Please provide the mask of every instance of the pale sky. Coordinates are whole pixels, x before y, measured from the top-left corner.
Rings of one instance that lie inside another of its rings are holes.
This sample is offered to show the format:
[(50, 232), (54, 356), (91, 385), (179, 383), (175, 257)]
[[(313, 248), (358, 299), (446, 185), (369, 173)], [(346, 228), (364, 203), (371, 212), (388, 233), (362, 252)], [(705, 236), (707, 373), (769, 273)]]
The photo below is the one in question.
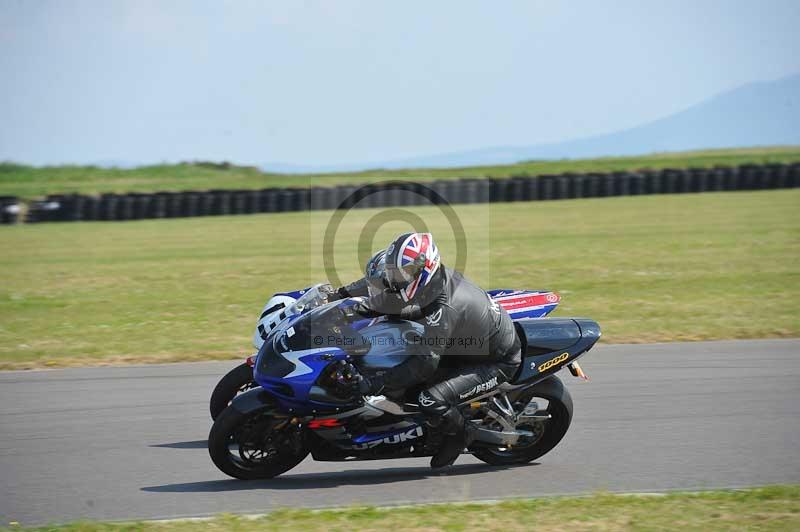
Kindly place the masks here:
[(565, 140), (624, 129), (679, 111), (716, 94), (752, 81), (777, 79), (800, 71), (800, 1), (522, 1), (518, 2), (260, 1), (75, 1), (0, 0), (0, 159), (29, 163), (87, 163), (110, 160), (143, 163), (203, 159), (255, 164), (275, 161), (311, 165), (369, 162), (472, 149)]

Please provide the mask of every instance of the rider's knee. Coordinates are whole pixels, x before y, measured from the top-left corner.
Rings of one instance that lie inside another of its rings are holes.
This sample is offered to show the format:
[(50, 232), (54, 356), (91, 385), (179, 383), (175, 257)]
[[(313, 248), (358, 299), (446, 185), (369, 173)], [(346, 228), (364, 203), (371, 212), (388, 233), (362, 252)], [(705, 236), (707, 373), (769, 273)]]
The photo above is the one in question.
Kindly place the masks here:
[(451, 406), (447, 400), (434, 388), (421, 391), (418, 397), (418, 402), (420, 410), (427, 415), (443, 415)]

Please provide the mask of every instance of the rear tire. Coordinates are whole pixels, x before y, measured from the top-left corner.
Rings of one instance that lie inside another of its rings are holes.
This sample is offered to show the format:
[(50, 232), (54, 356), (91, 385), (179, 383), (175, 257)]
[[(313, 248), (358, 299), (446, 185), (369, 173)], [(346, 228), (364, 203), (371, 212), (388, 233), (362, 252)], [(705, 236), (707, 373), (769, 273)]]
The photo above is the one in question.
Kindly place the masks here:
[[(219, 416), (212, 426), (208, 439), (208, 448), (211, 459), (221, 471), (234, 478), (245, 480), (266, 479), (275, 477), (295, 467), (308, 455), (308, 449), (303, 445), (295, 452), (295, 446), (281, 443), (280, 438), (288, 434), (280, 431), (260, 430), (276, 423), (267, 408), (244, 414), (233, 408), (226, 408)], [(251, 460), (242, 456), (251, 453), (265, 452), (265, 439), (273, 437), (276, 441), (275, 447), (270, 450), (270, 455), (259, 460)], [(297, 430), (291, 424), (285, 431)], [(252, 445), (253, 440), (260, 444)], [(254, 429), (247, 426), (259, 428)]]
[(212, 393), (210, 401), (210, 413), (213, 420), (216, 420), (220, 414), (238, 394), (256, 386), (253, 375), (253, 369), (249, 364), (243, 363), (230, 371), (219, 381)]
[[(536, 428), (545, 430), (535, 442), (527, 446), (521, 441), (517, 447), (504, 450), (498, 448), (474, 447), (473, 452), (474, 456), (490, 465), (508, 465), (528, 463), (544, 455), (554, 448), (564, 437), (571, 423), (573, 412), (573, 402), (568, 390), (558, 378), (554, 376), (546, 380), (547, 386), (537, 385), (526, 397), (525, 405), (533, 398), (543, 398), (548, 400), (547, 412), (552, 416), (549, 420), (540, 423), (544, 424)], [(527, 428), (519, 424), (519, 428)]]

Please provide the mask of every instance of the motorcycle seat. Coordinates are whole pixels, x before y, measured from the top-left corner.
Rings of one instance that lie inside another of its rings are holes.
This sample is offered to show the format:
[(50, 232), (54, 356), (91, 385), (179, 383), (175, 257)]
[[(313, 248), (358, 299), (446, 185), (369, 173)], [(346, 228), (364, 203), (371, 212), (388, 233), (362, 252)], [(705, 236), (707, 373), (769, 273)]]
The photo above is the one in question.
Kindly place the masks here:
[(515, 321), (515, 327), (522, 344), (522, 350), (523, 356), (536, 356), (569, 348), (581, 339), (581, 330), (575, 320), (567, 318), (539, 318), (537, 319), (526, 319)]

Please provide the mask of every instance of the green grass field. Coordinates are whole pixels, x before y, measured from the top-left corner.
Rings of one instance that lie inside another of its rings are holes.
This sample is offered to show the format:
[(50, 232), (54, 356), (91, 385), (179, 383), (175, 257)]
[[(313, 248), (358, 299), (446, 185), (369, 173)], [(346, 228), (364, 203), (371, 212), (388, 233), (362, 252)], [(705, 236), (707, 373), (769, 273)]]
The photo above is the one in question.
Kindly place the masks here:
[(438, 504), (385, 509), (369, 507), (314, 511), (304, 510), (279, 510), (258, 518), (251, 518), (223, 515), (210, 520), (188, 521), (121, 523), (96, 523), (88, 522), (31, 529), (13, 526), (5, 530), (33, 530), (61, 532), (108, 532), (112, 531), (177, 532), (264, 530), (349, 531), (353, 530), (456, 531), (474, 530), (507, 531), (529, 530), (560, 531), (699, 530), (706, 531), (727, 530), (782, 531), (800, 529), (800, 488), (793, 486), (777, 486), (757, 489), (649, 496), (598, 494), (589, 497), (549, 498), (510, 501), (494, 504)]
[(301, 175), (285, 175), (264, 173), (254, 168), (236, 167), (221, 169), (206, 165), (187, 164), (151, 166), (132, 169), (105, 169), (93, 167), (65, 166), (36, 168), (8, 163), (0, 163), (0, 195), (14, 195), (28, 199), (56, 193), (72, 193), (95, 194), (106, 192), (143, 192), (222, 189), (251, 189), (293, 186), (301, 187), (342, 184), (361, 184), (392, 179), (420, 181), (465, 177), (505, 177), (522, 174), (535, 175), (571, 172), (603, 172), (644, 169), (707, 167), (722, 165), (731, 166), (748, 163), (785, 163), (800, 162), (800, 146), (718, 150), (658, 154), (636, 157), (624, 157), (577, 160), (535, 161), (511, 165), (445, 169), (374, 170), (352, 173)]
[[(564, 299), (555, 316), (584, 315), (600, 321), (606, 342), (635, 342), (800, 336), (800, 190), (693, 194), (458, 206), (469, 246), (466, 273), (484, 288), (546, 288), (559, 291)], [(249, 354), (252, 329), (264, 302), (273, 291), (298, 288), (324, 278), (321, 237), (331, 212), (296, 213), (104, 223), (77, 223), (0, 226), (0, 369), (66, 365), (234, 358)], [(359, 275), (359, 259), (409, 226), (396, 222), (381, 226), (372, 245), (368, 239), (358, 244), (361, 229), (379, 210), (355, 210), (346, 216), (336, 241), (337, 273), (346, 281)], [(444, 218), (433, 207), (415, 208), (437, 237), (443, 256), (453, 264), (457, 243)]]

